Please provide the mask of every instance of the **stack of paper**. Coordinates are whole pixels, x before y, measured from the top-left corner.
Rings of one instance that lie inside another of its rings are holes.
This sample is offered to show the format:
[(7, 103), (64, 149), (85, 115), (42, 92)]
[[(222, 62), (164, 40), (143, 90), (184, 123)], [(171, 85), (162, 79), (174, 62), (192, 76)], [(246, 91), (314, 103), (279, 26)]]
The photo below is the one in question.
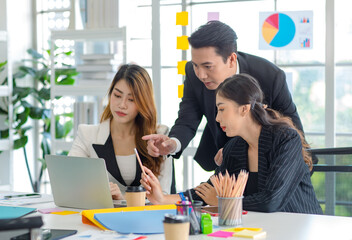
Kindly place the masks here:
[(116, 54), (88, 54), (80, 56), (83, 61), (83, 64), (77, 66), (77, 71), (81, 73), (82, 80), (100, 80), (111, 81), (115, 75), (118, 69), (118, 66), (122, 63), (117, 58)]

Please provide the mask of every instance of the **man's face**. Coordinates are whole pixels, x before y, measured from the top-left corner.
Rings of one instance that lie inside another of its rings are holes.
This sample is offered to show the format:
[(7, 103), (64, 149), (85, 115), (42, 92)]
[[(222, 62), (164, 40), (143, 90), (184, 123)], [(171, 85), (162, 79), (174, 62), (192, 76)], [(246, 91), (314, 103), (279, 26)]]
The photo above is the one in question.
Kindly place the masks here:
[(234, 53), (228, 57), (224, 64), (223, 57), (217, 54), (214, 47), (204, 47), (196, 49), (194, 48), (191, 49), (193, 67), (196, 75), (204, 84), (209, 90), (214, 90), (227, 78), (235, 74), (237, 67), (237, 63), (236, 61), (237, 57), (235, 53)]

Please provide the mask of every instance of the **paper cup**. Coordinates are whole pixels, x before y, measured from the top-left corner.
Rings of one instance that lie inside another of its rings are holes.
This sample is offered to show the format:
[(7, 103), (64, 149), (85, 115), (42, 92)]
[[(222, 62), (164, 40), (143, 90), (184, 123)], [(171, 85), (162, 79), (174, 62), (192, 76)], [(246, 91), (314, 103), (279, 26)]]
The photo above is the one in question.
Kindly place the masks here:
[(188, 240), (189, 238), (189, 231), (190, 225), (188, 216), (174, 215), (170, 214), (166, 214), (163, 222), (164, 228), (165, 240)]
[(128, 186), (125, 195), (125, 199), (128, 207), (145, 206), (146, 191), (143, 187), (139, 186)]

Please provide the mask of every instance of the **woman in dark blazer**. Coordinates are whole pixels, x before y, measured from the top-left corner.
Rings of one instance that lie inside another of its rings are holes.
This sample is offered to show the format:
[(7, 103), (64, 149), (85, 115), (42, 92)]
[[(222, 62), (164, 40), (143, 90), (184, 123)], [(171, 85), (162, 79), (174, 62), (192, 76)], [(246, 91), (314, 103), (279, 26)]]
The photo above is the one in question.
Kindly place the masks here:
[[(262, 104), (263, 94), (257, 81), (248, 74), (238, 74), (222, 82), (216, 90), (216, 104), (218, 111), (216, 120), (228, 137), (233, 137), (225, 146), (223, 152), (223, 164), (215, 171), (223, 173), (227, 170), (231, 174), (238, 175), (240, 170), (244, 169), (250, 172), (244, 195), (243, 208), (247, 210), (266, 212), (291, 212), (317, 214), (323, 214), (316, 197), (310, 178), (310, 170), (312, 166), (311, 156), (304, 150), (307, 146), (301, 132), (296, 129), (290, 118), (281, 116), (278, 112), (268, 108)], [(147, 189), (147, 198), (154, 203), (170, 203), (180, 200), (179, 195), (170, 195), (158, 194), (158, 182), (151, 172), (147, 171), (148, 176), (142, 176), (141, 184)], [(194, 199), (199, 199), (210, 205), (218, 205), (215, 191), (209, 181), (200, 185), (191, 191)]]

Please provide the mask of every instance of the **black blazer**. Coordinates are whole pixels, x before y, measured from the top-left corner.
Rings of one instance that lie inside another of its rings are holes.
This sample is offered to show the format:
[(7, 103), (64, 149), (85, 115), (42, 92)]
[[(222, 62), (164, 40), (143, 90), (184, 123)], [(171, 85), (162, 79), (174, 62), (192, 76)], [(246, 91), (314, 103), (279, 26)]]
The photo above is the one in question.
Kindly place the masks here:
[[(302, 152), (302, 146), (300, 138), (296, 130), (286, 127), (277, 128), (263, 127), (259, 138), (258, 161), (258, 192), (244, 197), (243, 202), (243, 207), (245, 210), (265, 212), (290, 212), (316, 214), (322, 214), (322, 210), (318, 202), (311, 182), (309, 169), (303, 159)], [(225, 146), (223, 152), (223, 164), (217, 169), (216, 173), (228, 171), (231, 174), (238, 175), (241, 169), (249, 171), (248, 166), (248, 144), (240, 137), (233, 137)], [(192, 196), (198, 200), (202, 199), (195, 194), (192, 190)]]
[[(186, 79), (184, 83), (184, 94), (179, 107), (178, 117), (168, 136), (175, 137), (181, 142), (182, 148), (174, 157), (179, 158), (183, 151), (195, 135), (203, 115), (206, 117), (207, 121), (201, 140), (194, 158), (200, 165), (204, 169), (208, 171), (214, 170), (217, 167), (214, 161), (214, 157), (219, 149), (223, 147), (229, 139), (215, 120), (217, 112), (215, 101), (215, 90), (208, 90), (202, 82), (196, 76), (191, 62), (186, 63)], [(292, 119), (297, 128), (303, 131), (303, 129), (295, 104), (294, 104), (286, 82), (285, 73), (272, 63), (262, 58), (244, 53), (238, 52), (237, 56), (239, 67), (241, 73), (246, 73), (257, 79), (265, 96), (264, 102), (271, 108), (278, 111)]]

